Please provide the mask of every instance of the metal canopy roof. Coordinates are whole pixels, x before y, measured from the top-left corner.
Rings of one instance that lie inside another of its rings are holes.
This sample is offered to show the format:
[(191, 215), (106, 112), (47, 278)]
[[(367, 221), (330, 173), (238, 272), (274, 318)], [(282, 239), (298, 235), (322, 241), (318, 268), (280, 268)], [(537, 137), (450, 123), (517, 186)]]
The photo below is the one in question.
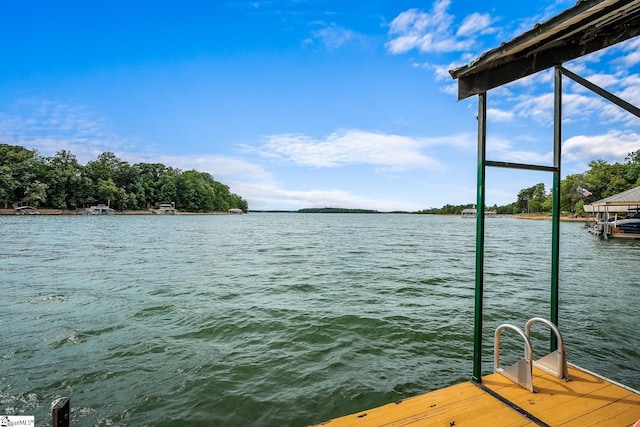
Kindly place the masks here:
[(599, 200), (588, 205), (584, 205), (585, 212), (594, 212), (599, 211), (600, 207), (606, 206), (608, 211), (624, 212), (632, 208), (636, 208), (640, 206), (640, 186), (639, 186), (604, 199)]
[(461, 100), (565, 62), (613, 45), (634, 37), (640, 34), (640, 0), (579, 0), (576, 5), (543, 23), (537, 25), (532, 29), (494, 49), (488, 51), (467, 65), (449, 71), (452, 77), (458, 80), (458, 99)]

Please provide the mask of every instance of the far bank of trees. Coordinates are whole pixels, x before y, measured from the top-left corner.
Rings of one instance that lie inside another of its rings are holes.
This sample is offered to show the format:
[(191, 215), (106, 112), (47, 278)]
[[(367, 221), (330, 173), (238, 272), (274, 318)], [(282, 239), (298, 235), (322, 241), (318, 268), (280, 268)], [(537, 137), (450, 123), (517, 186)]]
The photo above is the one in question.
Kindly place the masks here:
[(157, 163), (138, 163), (131, 165), (110, 152), (101, 153), (96, 159), (82, 166), (71, 152), (63, 150), (52, 157), (43, 157), (35, 150), (29, 150), (19, 146), (0, 144), (0, 206), (7, 208), (17, 201), (23, 201), (35, 207), (62, 209), (78, 209), (101, 203), (107, 204), (117, 210), (141, 210), (155, 207), (160, 203), (175, 202), (177, 209), (196, 212), (227, 211), (232, 208), (238, 208), (246, 212), (249, 206), (243, 198), (231, 192), (229, 187), (215, 180), (211, 174), (194, 170), (184, 171)]
[[(561, 181), (561, 211), (570, 214), (584, 215), (584, 205), (625, 191), (640, 185), (640, 150), (628, 154), (624, 163), (609, 164), (603, 160), (596, 160), (589, 163), (589, 169), (583, 173), (570, 175)], [(516, 201), (508, 205), (487, 207), (487, 210), (495, 211), (499, 214), (548, 213), (552, 211), (552, 198), (551, 189), (546, 189), (542, 182), (531, 187), (523, 189), (519, 192)], [(475, 207), (472, 203), (464, 205), (446, 205), (441, 208), (424, 210), (417, 213), (442, 214), (461, 214), (462, 210)], [(587, 189), (592, 195), (585, 196), (579, 192), (578, 188)]]
[(297, 211), (299, 213), (381, 213), (375, 210), (359, 209), (341, 208), (327, 207), (322, 208), (304, 208)]

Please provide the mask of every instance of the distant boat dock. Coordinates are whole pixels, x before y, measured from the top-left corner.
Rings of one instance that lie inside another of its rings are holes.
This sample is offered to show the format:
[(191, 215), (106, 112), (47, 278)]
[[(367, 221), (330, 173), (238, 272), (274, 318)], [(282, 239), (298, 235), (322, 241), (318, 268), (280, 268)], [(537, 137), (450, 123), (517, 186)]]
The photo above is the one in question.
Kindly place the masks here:
[(14, 202), (12, 205), (15, 210), (15, 214), (18, 215), (39, 215), (40, 213), (35, 207), (31, 206), (28, 202), (22, 201), (20, 202)]
[[(461, 214), (462, 219), (463, 218), (470, 218), (468, 219), (476, 218), (477, 213), (477, 209), (464, 209)], [(485, 218), (500, 218), (503, 216), (496, 213), (498, 212), (494, 211), (485, 211), (484, 216), (485, 214)]]
[(155, 214), (166, 215), (174, 215), (178, 212), (177, 211), (175, 207), (175, 202), (170, 202), (172, 203), (161, 203), (157, 209), (151, 209), (151, 212)]
[(90, 206), (91, 207), (85, 209), (84, 214), (89, 215), (113, 215), (115, 212), (115, 210), (106, 205), (102, 204), (98, 204), (100, 205)]
[(586, 224), (589, 232), (593, 234), (607, 239), (612, 238), (640, 239), (640, 187), (636, 187), (629, 190), (584, 206), (585, 211), (589, 215)]

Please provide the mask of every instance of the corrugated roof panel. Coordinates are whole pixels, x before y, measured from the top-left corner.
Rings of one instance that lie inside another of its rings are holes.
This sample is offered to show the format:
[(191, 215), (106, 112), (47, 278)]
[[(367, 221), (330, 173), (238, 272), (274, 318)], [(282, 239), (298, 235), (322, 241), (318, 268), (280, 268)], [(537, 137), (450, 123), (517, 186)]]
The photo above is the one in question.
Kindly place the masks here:
[(618, 204), (629, 204), (627, 203), (636, 204), (640, 204), (640, 187), (636, 187), (626, 191), (592, 203), (595, 206), (599, 205)]

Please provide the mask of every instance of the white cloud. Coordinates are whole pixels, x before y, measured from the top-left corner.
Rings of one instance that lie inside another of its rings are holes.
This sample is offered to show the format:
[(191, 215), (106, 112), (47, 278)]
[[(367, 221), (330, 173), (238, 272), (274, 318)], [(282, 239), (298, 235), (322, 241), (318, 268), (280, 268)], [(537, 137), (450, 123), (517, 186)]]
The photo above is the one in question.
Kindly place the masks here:
[(123, 153), (123, 159), (132, 163), (141, 162), (158, 162), (184, 170), (194, 169), (211, 173), (216, 179), (222, 182), (228, 183), (228, 181), (239, 182), (247, 177), (264, 182), (272, 182), (273, 179), (270, 173), (254, 163), (241, 159), (218, 155), (197, 155), (175, 156), (155, 155)]
[(618, 47), (624, 54), (621, 59), (624, 64), (628, 67), (630, 67), (640, 63), (640, 38), (633, 38), (622, 43)]
[(526, 137), (520, 137), (516, 140), (497, 135), (489, 135), (487, 138), (487, 154), (492, 160), (531, 164), (537, 164), (542, 165), (551, 163), (553, 158), (553, 153), (548, 151), (541, 153), (530, 150), (524, 150), (520, 148), (514, 148), (515, 144), (519, 147), (528, 146), (532, 147), (536, 145), (536, 141)]
[(532, 91), (545, 84), (549, 84), (548, 87), (552, 89), (552, 85), (549, 83), (552, 83), (554, 78), (554, 73), (552, 69), (548, 69), (548, 70), (529, 75), (514, 81), (504, 86), (517, 88), (520, 93), (523, 90), (527, 90)]
[[(314, 22), (322, 28), (312, 31), (313, 39), (319, 40), (321, 44), (325, 46), (328, 50), (332, 51), (336, 50), (354, 38), (355, 34), (354, 32), (345, 28), (339, 26), (334, 23), (328, 24), (321, 22)], [(304, 43), (308, 43), (312, 40), (307, 39)]]
[[(299, 165), (302, 177), (309, 168), (355, 166), (363, 166), (363, 170), (391, 172), (396, 178), (403, 172), (415, 171), (440, 172), (447, 170), (450, 166), (435, 158), (441, 147), (472, 152), (475, 148), (475, 135), (463, 134), (432, 138), (423, 138), (383, 133), (369, 132), (356, 129), (337, 131), (324, 138), (287, 134), (268, 137), (260, 147), (245, 152), (244, 158), (221, 155), (189, 154), (174, 156), (164, 154), (155, 146), (142, 145), (140, 141), (119, 136), (104, 121), (88, 110), (52, 103), (34, 101), (17, 107), (6, 107), (0, 114), (0, 142), (19, 145), (40, 151), (44, 156), (51, 156), (63, 149), (75, 154), (81, 164), (86, 164), (107, 150), (130, 164), (141, 163), (160, 163), (183, 170), (194, 169), (212, 174), (215, 179), (228, 185), (232, 191), (248, 201), (252, 209), (297, 209), (301, 207), (333, 206), (376, 209), (381, 211), (398, 210), (417, 210), (426, 207), (415, 197), (403, 202), (395, 191), (389, 195), (380, 192), (374, 196), (347, 189), (349, 185), (325, 188), (306, 185), (301, 190), (294, 187), (301, 182), (280, 183), (277, 178), (280, 166)], [(264, 156), (259, 159), (248, 157), (257, 154)], [(434, 197), (435, 192), (430, 192), (428, 197)], [(273, 158), (281, 161), (269, 163)]]
[(617, 96), (634, 105), (640, 105), (640, 75), (634, 74), (625, 77), (619, 80), (620, 85), (623, 89), (617, 93)]
[(626, 155), (632, 152), (640, 149), (640, 135), (635, 132), (612, 130), (607, 133), (598, 135), (580, 135), (569, 138), (563, 145), (563, 153), (569, 160), (576, 161), (599, 159), (611, 161), (623, 161)]
[(553, 115), (553, 103), (554, 101), (553, 94), (548, 93), (536, 96), (530, 96), (528, 95), (519, 97), (519, 102), (516, 103), (514, 109), (519, 117), (524, 117), (531, 118), (537, 122), (544, 125), (549, 125), (552, 123)]
[[(618, 74), (613, 74), (595, 73), (587, 76), (583, 78), (600, 87), (613, 93), (613, 88), (619, 85), (621, 76)], [(587, 91), (590, 90), (581, 85), (576, 82), (573, 86), (574, 91)]]
[(406, 136), (369, 132), (356, 129), (335, 132), (321, 140), (300, 134), (284, 134), (268, 136), (262, 155), (270, 157), (287, 160), (302, 166), (323, 167), (336, 167), (349, 164), (370, 164), (394, 170), (421, 169), (444, 169), (444, 165), (439, 161), (425, 154), (425, 149), (432, 146), (442, 144), (449, 144), (459, 148), (468, 146), (470, 142), (466, 136), (458, 136), (438, 138), (415, 138)]
[(492, 32), (496, 31), (489, 26), (492, 24), (492, 17), (488, 14), (481, 14), (476, 12), (466, 17), (458, 29), (456, 33), (457, 36), (469, 36), (475, 34), (484, 34), (487, 32)]
[(450, 65), (446, 66), (431, 65), (428, 67), (433, 68), (436, 79), (436, 81), (444, 81), (448, 83), (452, 83), (452, 78), (450, 74), (449, 75), (449, 71), (452, 67), (451, 63)]
[[(605, 101), (598, 97), (579, 94), (565, 93), (562, 98), (563, 102), (562, 112), (563, 122), (581, 121), (587, 119), (590, 115), (595, 115), (604, 119), (603, 113), (607, 106)], [(554, 93), (545, 93), (537, 96), (527, 95), (521, 96), (514, 107), (514, 111), (517, 111), (518, 117), (532, 119), (541, 125), (546, 126), (552, 126), (553, 122), (554, 106)]]
[(442, 87), (441, 90), (444, 93), (448, 95), (455, 96), (458, 94), (458, 86), (456, 82), (454, 82), (449, 84)]
[(506, 111), (498, 109), (492, 108), (487, 108), (487, 118), (489, 121), (500, 122), (508, 122), (514, 120), (515, 114), (511, 111)]
[(616, 105), (612, 103), (606, 103), (601, 110), (600, 115), (605, 123), (606, 124), (621, 123), (619, 122), (632, 121), (630, 122), (637, 121), (636, 116), (630, 114), (621, 108)]
[(459, 60), (454, 59), (447, 65), (420, 64), (420, 66), (434, 70), (436, 80), (445, 84), (440, 90), (447, 94), (456, 94), (455, 85), (450, 84), (451, 77), (447, 71), (468, 63), (476, 57), (477, 52), (471, 53), (479, 48), (478, 39), (481, 35), (493, 33), (497, 31), (492, 25), (496, 20), (488, 14), (475, 12), (465, 17), (455, 31), (454, 26), (454, 16), (448, 13), (451, 0), (435, 0), (429, 12), (415, 8), (401, 12), (390, 24), (388, 34), (389, 40), (386, 44), (387, 52), (394, 54), (402, 54), (415, 49), (422, 53), (440, 54), (457, 52), (461, 55)]
[(32, 100), (25, 100), (11, 106), (4, 112), (0, 113), (0, 140), (4, 143), (23, 146), (30, 149), (37, 149), (43, 156), (52, 156), (63, 149), (72, 152), (81, 164), (91, 160), (95, 160), (98, 155), (106, 151), (113, 151), (124, 150), (134, 145), (134, 140), (115, 134), (104, 122), (89, 111), (81, 107), (70, 107), (66, 105), (48, 101)]
[(372, 209), (384, 212), (399, 210), (414, 211), (423, 208), (415, 203), (377, 197), (373, 198), (365, 197), (340, 189), (325, 189), (291, 190), (284, 189), (276, 184), (256, 183), (241, 184), (237, 186), (237, 192), (250, 202), (250, 209), (257, 210), (269, 210), (273, 209), (284, 210), (296, 210), (301, 208), (324, 207), (359, 208)]
[(553, 153), (549, 152), (545, 153), (540, 153), (532, 151), (518, 150), (514, 150), (504, 154), (503, 160), (508, 161), (519, 163), (539, 165), (551, 165), (553, 158)]
[(593, 114), (598, 115), (606, 105), (606, 101), (601, 98), (591, 95), (587, 96), (579, 94), (564, 94), (562, 98), (563, 105), (562, 108), (562, 112), (563, 120), (568, 120), (572, 121), (577, 120), (581, 121), (586, 119)]
[(513, 32), (505, 36), (511, 38), (515, 37), (534, 28), (534, 26), (545, 22), (562, 11), (571, 7), (575, 2), (575, 0), (559, 0), (551, 3), (539, 14), (531, 16), (518, 20), (517, 25)]
[(64, 149), (75, 155), (79, 163), (84, 164), (95, 159), (104, 152), (112, 152), (120, 159), (130, 164), (141, 163), (160, 163), (183, 170), (194, 169), (212, 174), (215, 179), (229, 185), (236, 194), (235, 185), (247, 179), (256, 180), (267, 183), (273, 182), (272, 175), (261, 167), (251, 162), (226, 156), (202, 155), (168, 156), (157, 152), (153, 147), (141, 146), (138, 141), (121, 137), (115, 133), (101, 120), (84, 108), (74, 108), (61, 104), (46, 101), (28, 100), (14, 106), (11, 112), (0, 113), (0, 143), (23, 146), (28, 149), (35, 149), (44, 156), (49, 157)]
[[(392, 38), (386, 45), (389, 52), (395, 54), (405, 53), (413, 49), (417, 49), (421, 52), (448, 52), (463, 51), (472, 46), (472, 39), (457, 39), (454, 35), (451, 28), (454, 17), (446, 12), (451, 0), (437, 0), (429, 13), (423, 11), (419, 9), (410, 9), (399, 14), (391, 23), (389, 33)], [(471, 28), (472, 25), (479, 25), (483, 23), (477, 17), (475, 22), (469, 22), (466, 28)]]

